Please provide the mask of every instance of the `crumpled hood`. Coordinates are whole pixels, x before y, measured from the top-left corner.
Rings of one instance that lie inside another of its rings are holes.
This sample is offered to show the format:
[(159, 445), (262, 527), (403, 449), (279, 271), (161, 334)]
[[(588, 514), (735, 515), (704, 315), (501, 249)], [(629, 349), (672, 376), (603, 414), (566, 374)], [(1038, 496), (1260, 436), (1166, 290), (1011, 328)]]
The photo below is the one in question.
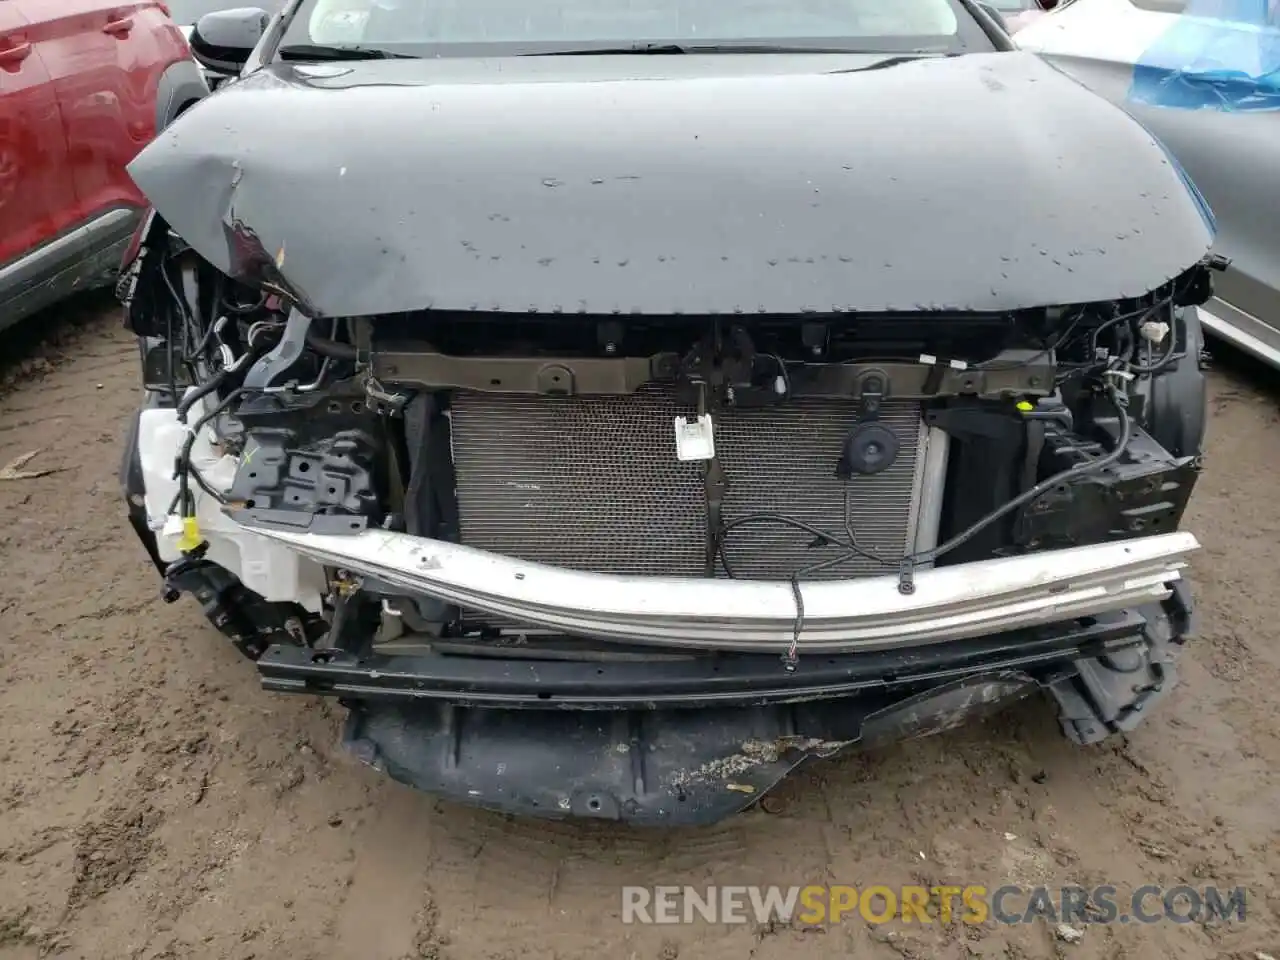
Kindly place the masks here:
[(270, 277), (316, 315), (354, 315), (432, 308), (525, 311), (684, 313), (826, 310), (999, 310), (1135, 296), (1164, 283), (1203, 256), (1213, 240), (1212, 218), (1165, 150), (1137, 122), (1035, 56), (1018, 52), (931, 59), (829, 74), (840, 58), (805, 58), (805, 70), (745, 72), (745, 57), (567, 58), (561, 74), (551, 73), (548, 58), (474, 62), (467, 68), (420, 60), (271, 68), (228, 86), (179, 118), (130, 164), (130, 174), (169, 224), (214, 265), (237, 277)]

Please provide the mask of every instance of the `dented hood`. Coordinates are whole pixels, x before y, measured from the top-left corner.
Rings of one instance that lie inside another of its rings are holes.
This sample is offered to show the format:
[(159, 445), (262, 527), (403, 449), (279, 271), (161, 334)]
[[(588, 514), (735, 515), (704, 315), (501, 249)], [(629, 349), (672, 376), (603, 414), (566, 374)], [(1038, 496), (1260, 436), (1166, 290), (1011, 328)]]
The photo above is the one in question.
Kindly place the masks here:
[(182, 116), (133, 161), (129, 173), (168, 223), (208, 260), (232, 276), (273, 279), (316, 315), (351, 315), (423, 309), (672, 313), (917, 309), (999, 310), (1137, 296), (1176, 276), (1205, 253), (1214, 238), (1210, 215), (1165, 150), (1137, 122), (1030, 53), (999, 53), (883, 64), (883, 58), (802, 57), (513, 58), (501, 61), (397, 61), (273, 67), (230, 85)]

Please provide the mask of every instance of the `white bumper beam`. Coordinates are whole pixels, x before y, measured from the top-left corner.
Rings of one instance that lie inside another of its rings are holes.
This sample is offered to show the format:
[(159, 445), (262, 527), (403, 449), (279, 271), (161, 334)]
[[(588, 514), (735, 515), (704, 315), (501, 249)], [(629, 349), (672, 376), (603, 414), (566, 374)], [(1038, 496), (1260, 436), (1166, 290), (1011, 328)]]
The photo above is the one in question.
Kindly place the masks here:
[[(367, 531), (349, 536), (301, 533), (254, 526), (253, 531), (322, 564), (374, 578), (413, 594), (427, 595), (535, 627), (556, 629), (570, 634), (643, 644), (745, 651), (784, 651), (791, 643), (798, 615), (791, 585), (785, 582), (602, 575), (525, 562), (455, 544), (386, 531)], [(896, 575), (801, 584), (804, 612), (798, 650), (815, 654), (885, 649), (1027, 628), (1161, 601), (1199, 544), (1191, 533), (1179, 532), (1116, 542), (916, 571), (913, 594), (901, 594)]]

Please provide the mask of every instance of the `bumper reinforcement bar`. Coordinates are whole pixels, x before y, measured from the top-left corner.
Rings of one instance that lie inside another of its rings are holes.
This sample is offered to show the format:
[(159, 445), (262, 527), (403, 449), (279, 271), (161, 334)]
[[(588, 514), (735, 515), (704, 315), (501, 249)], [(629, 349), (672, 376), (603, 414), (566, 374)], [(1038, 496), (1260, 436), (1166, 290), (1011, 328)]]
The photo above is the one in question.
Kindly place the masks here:
[[(785, 651), (791, 643), (797, 619), (794, 593), (787, 582), (604, 575), (576, 571), (509, 558), (455, 544), (387, 531), (367, 530), (349, 535), (317, 534), (253, 524), (250, 529), (320, 563), (369, 577), (414, 594), (426, 595), (528, 625), (549, 628), (572, 635), (649, 645), (756, 652)], [(1179, 532), (923, 570), (916, 575), (914, 593), (900, 593), (897, 575), (802, 583), (804, 617), (798, 645), (801, 653), (833, 653), (886, 649), (993, 634), (1160, 602), (1167, 597), (1199, 542), (1191, 533)]]

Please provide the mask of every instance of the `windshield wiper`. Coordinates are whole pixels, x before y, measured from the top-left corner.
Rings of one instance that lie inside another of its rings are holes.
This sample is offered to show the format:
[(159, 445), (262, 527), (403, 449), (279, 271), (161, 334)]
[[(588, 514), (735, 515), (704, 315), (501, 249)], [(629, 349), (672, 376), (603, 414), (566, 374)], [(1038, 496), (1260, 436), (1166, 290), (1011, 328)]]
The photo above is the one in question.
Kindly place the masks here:
[(836, 70), (829, 72), (839, 74), (879, 70), (905, 63), (917, 61), (922, 59), (945, 58), (952, 58), (961, 56), (961, 54), (953, 52), (944, 53), (930, 52), (918, 52), (914, 53), (888, 56), (869, 65)]
[(335, 45), (298, 44), (281, 47), (277, 52), (282, 60), (370, 60), (393, 59), (419, 59), (409, 54), (397, 53), (383, 49), (353, 45)]
[(687, 55), (710, 54), (853, 54), (869, 52), (846, 47), (793, 44), (729, 43), (695, 44), (655, 43), (643, 44), (639, 43), (634, 45), (572, 48), (527, 53), (522, 56), (596, 56), (619, 55)]

